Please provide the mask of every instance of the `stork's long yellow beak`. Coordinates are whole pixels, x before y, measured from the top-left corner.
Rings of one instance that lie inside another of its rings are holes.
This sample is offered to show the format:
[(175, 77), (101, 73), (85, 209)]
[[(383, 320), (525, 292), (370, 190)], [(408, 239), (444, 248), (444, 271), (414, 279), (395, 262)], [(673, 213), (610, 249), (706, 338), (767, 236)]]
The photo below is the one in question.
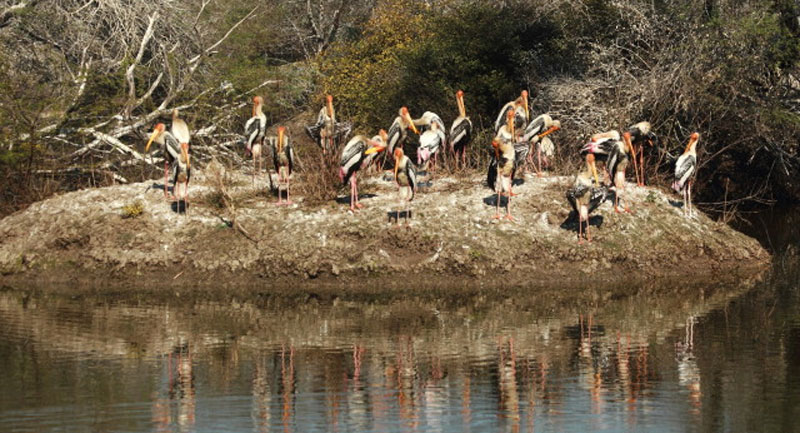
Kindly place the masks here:
[(591, 163), (591, 169), (595, 180), (595, 184), (600, 185), (599, 179), (599, 175), (598, 177), (596, 166), (594, 162)]
[(408, 123), (409, 123), (409, 127), (415, 134), (419, 134), (419, 132), (414, 124), (413, 120), (408, 112), (406, 112), (404, 116), (405, 116)]
[(151, 135), (146, 145), (145, 152), (148, 152), (150, 147), (152, 143), (158, 135), (160, 131), (156, 130), (151, 134)]
[(385, 150), (387, 148), (384, 146), (378, 145), (374, 145), (365, 151), (365, 155), (369, 155), (375, 153), (381, 152)]
[(396, 156), (395, 157), (394, 172), (394, 180), (397, 181), (397, 176), (399, 165), (399, 161), (401, 159)]
[(538, 135), (539, 139), (543, 138), (548, 135), (560, 129), (560, 127), (556, 126), (551, 126), (548, 130)]

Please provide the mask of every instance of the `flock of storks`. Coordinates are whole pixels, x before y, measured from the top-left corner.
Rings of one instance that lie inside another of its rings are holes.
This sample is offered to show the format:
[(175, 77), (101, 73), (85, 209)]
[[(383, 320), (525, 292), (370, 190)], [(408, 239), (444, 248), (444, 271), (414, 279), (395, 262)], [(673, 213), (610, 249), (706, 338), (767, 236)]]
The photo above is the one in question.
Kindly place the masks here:
[[(373, 137), (354, 135), (342, 149), (339, 167), (339, 177), (343, 184), (350, 183), (350, 210), (355, 211), (363, 207), (358, 200), (357, 174), (362, 169), (373, 165), (394, 171), (393, 178), (399, 189), (399, 201), (406, 204), (404, 212), (407, 222), (411, 215), (408, 205), (416, 193), (418, 167), (434, 173), (438, 154), (447, 149), (452, 153), (456, 165), (465, 165), (466, 149), (473, 136), (473, 125), (466, 113), (462, 90), (455, 94), (459, 113), (446, 135), (445, 124), (437, 114), (427, 111), (418, 119), (413, 119), (406, 107), (402, 107), (387, 132), (383, 130)], [(656, 138), (648, 122), (640, 122), (630, 127), (622, 134), (615, 130), (594, 134), (579, 152), (586, 163), (577, 174), (573, 185), (566, 193), (566, 198), (578, 215), (578, 242), (591, 241), (589, 230), (589, 214), (606, 200), (610, 192), (614, 191), (614, 208), (616, 212), (631, 211), (624, 198), (626, 168), (632, 163), (638, 185), (644, 185), (644, 146)], [(493, 218), (513, 220), (510, 208), (514, 174), (525, 164), (532, 165), (539, 176), (554, 154), (555, 146), (548, 136), (561, 128), (560, 122), (545, 113), (530, 121), (527, 91), (522, 91), (519, 97), (503, 106), (494, 125), (494, 137), (491, 144), (487, 183), (496, 193), (496, 212)], [(261, 160), (266, 144), (270, 146), (277, 178), (278, 205), (290, 204), (289, 186), (295, 160), (289, 135), (283, 126), (277, 127), (277, 136), (267, 136), (267, 119), (263, 111), (263, 98), (257, 95), (253, 100), (252, 116), (245, 124), (246, 151), (253, 159), (253, 181), (262, 170)], [(187, 201), (190, 174), (189, 128), (174, 109), (171, 131), (166, 131), (164, 123), (157, 124), (146, 145), (146, 153), (153, 142), (162, 146), (165, 158), (164, 177), (164, 195), (169, 198), (167, 187), (170, 170), (173, 183), (173, 199)], [(332, 96), (328, 95), (315, 124), (304, 128), (325, 154), (336, 151), (337, 144), (350, 134), (350, 125), (336, 120)], [(673, 189), (684, 196), (684, 213), (691, 214), (691, 187), (696, 169), (696, 146), (700, 135), (695, 132), (690, 137), (686, 149), (676, 162)], [(419, 144), (416, 150), (416, 163), (403, 153), (408, 129), (419, 135)], [(596, 165), (597, 160), (604, 162), (605, 179), (601, 182)], [(507, 197), (505, 216), (500, 213), (501, 197)], [(287, 197), (283, 201), (283, 189)]]

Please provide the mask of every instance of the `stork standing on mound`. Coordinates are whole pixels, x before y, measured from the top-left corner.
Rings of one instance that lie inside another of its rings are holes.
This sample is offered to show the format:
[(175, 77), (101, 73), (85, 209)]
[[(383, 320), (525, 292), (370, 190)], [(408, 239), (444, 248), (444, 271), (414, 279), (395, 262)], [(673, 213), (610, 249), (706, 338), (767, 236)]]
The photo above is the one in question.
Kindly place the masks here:
[[(541, 177), (543, 166), (543, 159), (545, 165), (550, 166), (550, 160), (554, 155), (555, 147), (551, 139), (547, 136), (561, 128), (560, 121), (554, 119), (548, 114), (542, 114), (529, 123), (523, 135), (523, 140), (530, 143), (534, 148), (534, 153), (536, 154), (538, 165), (534, 165), (538, 176)], [(532, 154), (528, 161), (532, 163)]]
[[(288, 205), (292, 203), (290, 199), (289, 191), (290, 183), (290, 177), (293, 171), (294, 161), (294, 153), (288, 136), (285, 127), (281, 126), (277, 129), (278, 136), (276, 140), (272, 141), (272, 149), (274, 166), (278, 178), (277, 182), (278, 186), (278, 201), (275, 205)], [(282, 201), (281, 189), (286, 190), (286, 202)]]
[(450, 130), (450, 147), (457, 164), (458, 162), (458, 153), (461, 153), (461, 166), (466, 166), (466, 152), (467, 146), (471, 140), (473, 127), (471, 120), (466, 115), (465, 107), (463, 99), (464, 92), (460, 89), (456, 94), (456, 98), (458, 106), (459, 115), (454, 121)]
[(386, 140), (387, 134), (385, 130), (381, 130), (378, 135), (370, 139), (362, 135), (358, 135), (354, 137), (347, 143), (343, 149), (340, 162), (339, 177), (343, 184), (346, 184), (349, 180), (351, 188), (350, 193), (350, 210), (354, 211), (363, 207), (358, 200), (357, 175), (361, 168), (368, 167), (372, 162), (378, 153), (386, 150)]
[[(518, 168), (522, 166), (528, 155), (530, 148), (527, 142), (517, 140), (518, 136), (515, 126), (515, 115), (510, 110), (507, 114), (507, 123), (500, 130), (495, 138), (501, 146), (506, 142), (513, 150), (512, 164), (510, 168), (511, 182), (509, 185), (508, 195), (513, 196), (517, 195), (513, 191), (513, 179)], [(491, 153), (487, 176), (487, 183), (490, 188), (496, 187), (497, 176), (500, 170), (500, 155), (502, 151), (498, 154), (497, 149)], [(511, 155), (507, 148), (506, 150), (507, 156)]]
[[(610, 131), (607, 133), (597, 134), (592, 138), (601, 137), (586, 144), (582, 150), (581, 154), (593, 154), (601, 158), (605, 159), (605, 169), (611, 175), (615, 191), (615, 202), (614, 207), (615, 211), (619, 213), (619, 204), (622, 200), (626, 185), (625, 178), (625, 173), (627, 166), (631, 159), (632, 151), (630, 143), (630, 134), (626, 131), (620, 141), (618, 131)], [(630, 212), (630, 208), (626, 201), (624, 208), (625, 212)]]
[(697, 165), (697, 161), (696, 146), (699, 140), (699, 133), (695, 132), (691, 134), (687, 147), (683, 154), (678, 158), (675, 168), (675, 179), (672, 188), (677, 192), (683, 194), (684, 206), (684, 215), (691, 216), (692, 212), (691, 197), (691, 189), (696, 175)]
[(323, 154), (334, 151), (336, 147), (336, 139), (345, 129), (349, 134), (349, 127), (342, 126), (342, 124), (337, 123), (333, 103), (333, 95), (326, 95), (326, 105), (321, 108), (318, 114), (316, 124), (312, 125), (306, 127), (306, 132), (322, 150)]
[(263, 100), (261, 96), (255, 96), (253, 99), (253, 108), (252, 117), (245, 123), (245, 134), (247, 138), (246, 147), (247, 153), (252, 154), (253, 162), (253, 184), (255, 185), (256, 178), (261, 172), (262, 156), (264, 140), (266, 135), (266, 117), (263, 112)]
[[(188, 182), (191, 174), (188, 141), (181, 142), (175, 137), (173, 133), (167, 132), (164, 123), (159, 123), (155, 127), (146, 145), (145, 152), (149, 151), (149, 147), (154, 142), (162, 146), (165, 157), (165, 167), (164, 190), (165, 197), (168, 197), (167, 189), (168, 179), (168, 165), (172, 168), (174, 173), (173, 180), (173, 197), (179, 200), (183, 199), (185, 201), (188, 195)], [(180, 193), (179, 183), (183, 185), (183, 194)]]
[[(404, 155), (403, 149), (399, 147), (394, 149), (394, 175), (395, 181), (398, 186), (398, 195), (401, 208), (404, 208), (407, 226), (411, 217), (411, 212), (410, 203), (414, 198), (417, 186), (416, 174), (416, 170), (410, 159)], [(400, 209), (397, 210), (397, 221), (399, 226)]]
[[(404, 143), (407, 138), (407, 130), (411, 130), (416, 134), (420, 134), (414, 123), (406, 106), (404, 106), (399, 109), (398, 115), (394, 120), (389, 129), (387, 135), (387, 147), (386, 154), (394, 155), (394, 150), (397, 148), (403, 148)], [(384, 163), (386, 158), (384, 155)]]
[(424, 162), (425, 170), (428, 170), (428, 166), (432, 158), (431, 171), (435, 172), (437, 156), (440, 150), (444, 145), (445, 141), (444, 134), (440, 129), (440, 123), (432, 123), (429, 129), (422, 133), (420, 137), (420, 144), (417, 153), (417, 164), (420, 168)]
[[(579, 226), (578, 231), (578, 243), (583, 244), (584, 235), (588, 242), (591, 242), (591, 235), (589, 229), (589, 215), (595, 209), (605, 200), (607, 190), (605, 186), (601, 186), (599, 180), (595, 164), (595, 155), (589, 152), (585, 157), (586, 165), (576, 176), (573, 186), (566, 193), (566, 197), (568, 201), (577, 214)], [(586, 222), (585, 236), (583, 232), (583, 222)]]

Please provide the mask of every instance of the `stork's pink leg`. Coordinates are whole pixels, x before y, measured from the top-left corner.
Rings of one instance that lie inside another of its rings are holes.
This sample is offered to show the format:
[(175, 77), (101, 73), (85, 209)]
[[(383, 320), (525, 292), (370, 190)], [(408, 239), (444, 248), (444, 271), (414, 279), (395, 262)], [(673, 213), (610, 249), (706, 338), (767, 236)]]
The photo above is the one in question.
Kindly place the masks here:
[(169, 199), (168, 191), (167, 187), (168, 181), (168, 165), (165, 159), (164, 166), (164, 183), (163, 185), (164, 189), (164, 193), (165, 199)]
[(537, 176), (540, 177), (542, 176), (542, 165), (541, 150), (539, 149), (537, 149), (537, 155), (538, 165), (537, 172)]

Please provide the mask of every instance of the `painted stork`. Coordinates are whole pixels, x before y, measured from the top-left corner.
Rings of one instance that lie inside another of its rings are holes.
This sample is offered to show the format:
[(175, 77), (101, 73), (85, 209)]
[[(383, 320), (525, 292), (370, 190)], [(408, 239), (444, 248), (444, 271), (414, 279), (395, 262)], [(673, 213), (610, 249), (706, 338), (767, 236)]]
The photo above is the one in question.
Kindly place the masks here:
[(256, 177), (261, 171), (263, 146), (266, 133), (266, 125), (267, 119), (263, 112), (263, 100), (261, 96), (255, 96), (253, 99), (253, 104), (252, 117), (245, 123), (245, 134), (247, 138), (246, 147), (247, 153), (251, 154), (253, 159), (253, 184), (255, 184)]
[[(583, 154), (588, 153), (596, 155), (598, 159), (605, 160), (605, 169), (612, 176), (615, 192), (615, 203), (614, 207), (615, 211), (619, 213), (619, 204), (622, 200), (622, 196), (625, 190), (625, 170), (632, 157), (632, 150), (630, 142), (630, 134), (626, 131), (620, 141), (618, 131), (611, 131), (593, 136), (594, 140), (586, 144), (582, 150)], [(630, 207), (625, 202), (624, 212), (630, 212)]]
[(407, 129), (414, 131), (414, 133), (419, 134), (419, 132), (414, 124), (407, 108), (404, 106), (399, 109), (398, 115), (394, 120), (388, 131), (387, 138), (387, 154), (394, 155), (394, 149), (399, 148), (403, 149), (403, 145), (407, 137)]
[(582, 245), (584, 236), (583, 229), (583, 222), (586, 222), (585, 238), (591, 243), (591, 236), (589, 230), (589, 215), (595, 209), (605, 200), (607, 189), (605, 186), (601, 186), (597, 173), (594, 154), (588, 153), (585, 157), (586, 165), (576, 176), (573, 186), (566, 193), (566, 197), (568, 201), (577, 214), (579, 223), (578, 234), (578, 243)]
[(181, 144), (183, 143), (190, 144), (190, 135), (189, 128), (185, 121), (179, 117), (179, 112), (176, 107), (172, 112), (172, 121), (171, 130), (172, 134)]
[(697, 169), (697, 161), (696, 146), (699, 140), (699, 133), (695, 132), (691, 134), (687, 147), (683, 154), (678, 158), (675, 168), (675, 179), (671, 187), (678, 193), (682, 193), (684, 201), (684, 214), (691, 216), (692, 212), (691, 197), (691, 188), (695, 178)]
[(651, 125), (649, 122), (643, 121), (629, 127), (628, 131), (631, 135), (632, 141), (634, 168), (636, 172), (637, 186), (644, 186), (645, 182), (645, 174), (644, 151), (645, 144), (652, 146), (657, 137), (651, 130)]
[[(159, 123), (155, 127), (146, 145), (145, 152), (149, 151), (149, 148), (153, 142), (161, 145), (165, 156), (165, 168), (164, 189), (165, 197), (168, 197), (167, 191), (168, 177), (168, 167), (172, 167), (174, 172), (173, 181), (173, 196), (178, 200), (183, 199), (185, 204), (188, 196), (188, 184), (191, 174), (188, 141), (181, 142), (175, 137), (173, 133), (167, 132), (164, 123)], [(183, 194), (180, 193), (179, 183), (184, 185)]]
[(466, 116), (465, 106), (463, 99), (464, 91), (458, 90), (456, 94), (456, 99), (459, 112), (459, 116), (454, 120), (450, 130), (450, 147), (453, 154), (458, 162), (457, 154), (461, 152), (462, 166), (466, 166), (466, 148), (472, 138), (472, 134), (473, 126), (470, 118)]
[[(278, 135), (276, 140), (272, 140), (272, 149), (274, 166), (278, 177), (278, 201), (275, 205), (287, 205), (291, 204), (289, 192), (290, 181), (290, 177), (293, 171), (294, 161), (294, 154), (289, 137), (286, 133), (286, 127), (280, 126), (277, 130)], [(286, 189), (286, 201), (282, 202), (281, 189)]]
[[(527, 142), (517, 141), (511, 137), (517, 137), (517, 133), (514, 124), (514, 112), (507, 112), (507, 124), (502, 127), (495, 138), (499, 143), (508, 142), (514, 151), (513, 164), (511, 168), (511, 176), (512, 183), (509, 187), (509, 196), (516, 196), (513, 192), (513, 178), (517, 170), (524, 162), (528, 155), (530, 147)], [(490, 162), (487, 174), (487, 183), (491, 189), (496, 183), (500, 158), (497, 152), (490, 153)]]
[(537, 175), (541, 177), (543, 166), (543, 158), (545, 163), (549, 168), (551, 159), (554, 154), (555, 147), (548, 135), (562, 128), (559, 120), (555, 120), (548, 114), (542, 114), (528, 124), (523, 135), (523, 140), (532, 144), (537, 158), (538, 165), (536, 165)]
[(369, 166), (378, 154), (386, 149), (386, 139), (387, 135), (385, 130), (380, 130), (379, 134), (370, 139), (362, 135), (358, 135), (354, 137), (347, 143), (343, 149), (340, 161), (339, 177), (343, 184), (346, 184), (349, 180), (351, 188), (350, 195), (350, 210), (354, 211), (364, 206), (358, 202), (357, 174), (360, 169)]
[(524, 130), (527, 125), (529, 119), (528, 92), (524, 89), (518, 98), (505, 104), (500, 111), (496, 120), (494, 127), (495, 134), (505, 125), (505, 120), (508, 112), (510, 111), (514, 113), (515, 127), (520, 130)]
[(334, 142), (336, 135), (337, 124), (333, 104), (333, 95), (326, 95), (326, 105), (320, 109), (317, 117), (317, 121), (315, 125), (306, 126), (306, 131), (311, 138), (317, 143), (325, 155), (329, 151), (333, 151), (336, 147)]
[[(513, 221), (513, 217), (510, 210), (510, 203), (512, 194), (511, 190), (515, 163), (515, 149), (512, 141), (496, 137), (492, 142), (494, 153), (496, 172), (494, 182), (489, 184), (490, 187), (494, 187), (496, 194), (496, 212), (492, 219), (498, 219), (502, 217), (499, 210), (501, 198), (502, 195), (507, 195), (506, 210), (505, 218)], [(499, 179), (496, 178), (499, 174)]]
[[(411, 215), (410, 203), (414, 198), (417, 186), (416, 171), (414, 165), (411, 161), (404, 153), (401, 147), (394, 148), (394, 177), (399, 190), (398, 193), (400, 206), (405, 208), (406, 225)], [(397, 216), (397, 221), (399, 226), (400, 209), (398, 209)], [(402, 205), (405, 201), (405, 206)]]
[(438, 127), (438, 134), (443, 138), (443, 142), (446, 141), (445, 134), (446, 129), (444, 123), (438, 114), (426, 110), (420, 118), (413, 120), (413, 124), (418, 127), (420, 132), (424, 132), (431, 129), (435, 123)]
[(430, 128), (421, 134), (420, 139), (420, 144), (417, 153), (417, 164), (420, 168), (424, 162), (426, 171), (428, 168), (428, 164), (432, 158), (432, 171), (435, 171), (437, 155), (438, 155), (439, 151), (444, 145), (446, 141), (444, 134), (440, 129), (440, 124), (435, 122), (430, 124)]

